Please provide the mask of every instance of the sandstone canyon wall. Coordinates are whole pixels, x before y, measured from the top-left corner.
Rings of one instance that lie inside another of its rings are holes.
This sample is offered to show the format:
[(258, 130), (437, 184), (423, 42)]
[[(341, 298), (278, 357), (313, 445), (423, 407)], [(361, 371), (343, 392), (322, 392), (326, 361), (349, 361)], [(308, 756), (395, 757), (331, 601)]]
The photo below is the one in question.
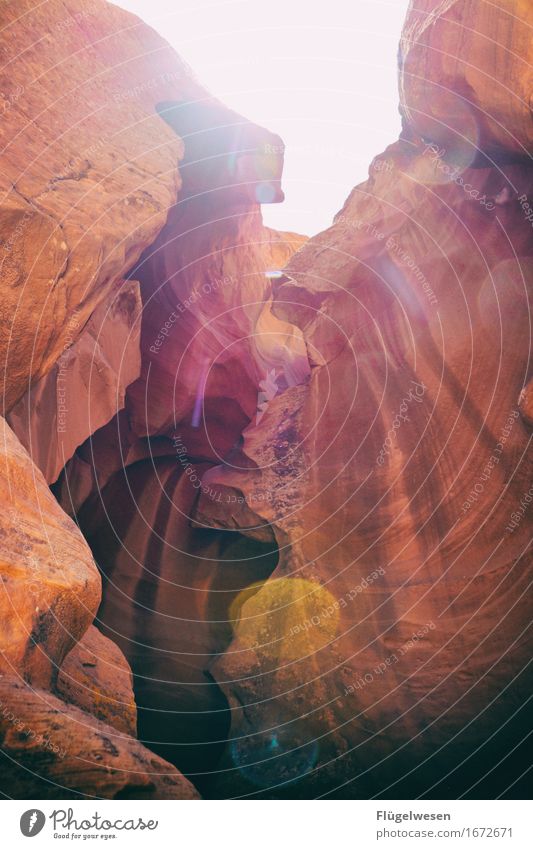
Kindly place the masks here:
[[(494, 795), (526, 792), (528, 710), (531, 644), (531, 422), (525, 410), (531, 371), (532, 224), (525, 199), (532, 197), (530, 37), (525, 4), (429, 3), (410, 6), (400, 48), (401, 138), (371, 163), (368, 182), (354, 189), (330, 229), (310, 240), (289, 262), (274, 292), (274, 314), (302, 329), (312, 367), (310, 381), (274, 399), (258, 426), (247, 428), (239, 457), (204, 476), (211, 491), (242, 491), (255, 516), (241, 515), (243, 532), (272, 527), (280, 550), (279, 565), (258, 593), (244, 602), (233, 642), (212, 669), (232, 708), (231, 743), (219, 777), (220, 792), (257, 796), (333, 797)], [(229, 528), (234, 520), (204, 493), (196, 513), (203, 522)], [(257, 507), (264, 491), (274, 496)]]
[[(138, 634), (164, 657), (175, 646), (207, 653), (183, 674), (202, 682), (214, 639), (207, 625), (187, 646), (164, 627), (164, 610), (156, 607), (139, 624), (133, 596), (124, 606), (120, 574), (150, 596), (150, 580), (134, 573), (138, 561), (158, 536), (141, 521), (134, 534), (132, 562), (121, 563), (114, 545), (96, 553), (107, 590), (99, 612), (100, 577), (90, 551), (70, 517), (83, 509), (96, 528), (108, 495), (116, 496), (131, 464), (156, 516), (165, 498), (153, 459), (183, 479), (179, 487), (187, 508), (193, 494), (173, 443), (173, 369), (157, 354), (165, 341), (172, 363), (185, 357), (180, 389), (183, 419), (191, 417), (201, 383), (204, 409), (218, 409), (218, 425), (212, 446), (204, 434), (196, 447), (211, 465), (219, 461), (256, 411), (259, 384), (270, 364), (288, 362), (309, 370), (300, 332), (269, 315), (272, 270), (280, 268), (304, 239), (272, 232), (262, 226), (259, 201), (281, 201), (281, 157), (268, 152), (282, 141), (215, 102), (166, 43), (137, 19), (109, 4), (55, 3), (43, 10), (28, 2), (25, 15), (3, 10), (13, 46), (10, 77), (2, 127), (4, 167), (2, 252), (5, 316), (2, 355), (4, 414), (24, 446), (4, 424), (5, 496), (3, 579), (4, 595), (1, 787), (18, 797), (194, 798), (198, 793), (175, 768), (135, 741), (138, 719), (132, 684), (142, 709), (142, 650), (136, 652)], [(233, 596), (244, 584), (219, 538), (196, 543), (206, 567), (189, 581), (185, 569), (195, 565), (195, 547), (177, 502), (178, 523), (159, 523), (170, 541), (183, 549), (182, 575), (171, 573), (172, 582), (192, 583), (191, 592), (171, 595), (169, 603), (192, 620), (191, 599), (208, 597), (219, 559), (230, 559), (226, 581)], [(265, 577), (274, 567), (269, 550), (260, 552), (258, 574)], [(168, 333), (182, 309), (186, 294), (192, 305), (173, 338)], [(256, 325), (266, 322), (271, 333), (264, 344), (255, 344)], [(229, 323), (217, 320), (221, 305), (230, 301), (234, 310)], [(164, 688), (166, 701), (148, 698), (149, 706), (164, 710), (174, 697)], [(234, 422), (229, 425), (220, 408), (226, 397)], [(213, 320), (199, 344), (193, 342), (210, 315)], [(127, 488), (113, 506), (127, 511)], [(122, 643), (135, 671), (133, 675), (116, 643)], [(208, 352), (215, 379), (203, 375)], [(170, 668), (171, 684), (184, 665), (180, 661)], [(46, 487), (44, 476), (53, 486), (64, 513)], [(201, 715), (203, 695), (189, 707)], [(164, 662), (156, 673), (169, 677)], [(115, 643), (100, 634), (105, 626)], [(144, 403), (149, 390), (150, 416)]]
[(354, 188), (329, 229), (309, 240), (263, 226), (260, 204), (281, 201), (282, 140), (214, 101), (162, 39), (135, 18), (106, 3), (52, 2), (44, 15), (28, 1), (25, 16), (2, 9), (14, 45), (3, 52), (11, 73), (2, 127), (4, 337), (2, 342), (4, 478), (0, 724), (2, 786), (18, 798), (89, 796), (117, 798), (224, 798), (515, 797), (524, 793), (531, 645), (531, 295), (532, 291), (531, 40), (526, 2), (411, 2), (400, 45), (401, 137), (372, 161), (367, 182)]

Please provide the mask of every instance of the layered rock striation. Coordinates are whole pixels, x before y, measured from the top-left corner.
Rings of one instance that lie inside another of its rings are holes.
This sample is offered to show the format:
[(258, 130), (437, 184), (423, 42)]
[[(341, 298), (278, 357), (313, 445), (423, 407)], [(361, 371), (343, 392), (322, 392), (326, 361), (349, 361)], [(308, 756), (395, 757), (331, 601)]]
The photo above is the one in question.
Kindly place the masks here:
[(309, 240), (262, 224), (260, 204), (282, 201), (280, 139), (230, 111), (204, 92), (166, 43), (133, 17), (100, 1), (87, 10), (70, 0), (19, 14), (3, 10), (13, 37), (13, 88), (4, 111), (4, 307), (11, 331), (3, 339), (5, 508), (3, 523), (0, 733), (3, 783), (18, 797), (196, 798), (198, 790), (211, 797), (280, 798), (518, 797), (525, 792), (531, 572), (531, 370), (532, 214), (530, 29), (522, 0), (488, 6), (478, 0), (411, 2), (400, 45), (401, 137), (371, 162), (368, 181), (354, 188), (329, 229)]
[[(212, 669), (232, 708), (232, 726), (217, 792), (262, 797), (469, 796), (480, 797), (524, 793), (529, 675), (531, 578), (531, 422), (527, 410), (530, 363), (533, 232), (524, 203), (532, 194), (530, 80), (524, 62), (530, 39), (524, 4), (512, 3), (488, 8), (477, 2), (411, 4), (402, 38), (400, 80), (404, 128), (400, 139), (371, 163), (368, 181), (353, 190), (331, 228), (312, 239), (292, 258), (274, 289), (273, 314), (301, 328), (308, 351), (312, 378), (274, 399), (260, 422), (247, 428), (239, 455), (203, 478), (213, 492), (239, 491), (254, 515), (243, 511), (239, 523), (244, 534), (272, 527), (279, 547), (279, 565), (257, 593), (244, 600), (233, 641)], [(231, 528), (235, 518), (203, 494), (196, 515), (205, 523)]]

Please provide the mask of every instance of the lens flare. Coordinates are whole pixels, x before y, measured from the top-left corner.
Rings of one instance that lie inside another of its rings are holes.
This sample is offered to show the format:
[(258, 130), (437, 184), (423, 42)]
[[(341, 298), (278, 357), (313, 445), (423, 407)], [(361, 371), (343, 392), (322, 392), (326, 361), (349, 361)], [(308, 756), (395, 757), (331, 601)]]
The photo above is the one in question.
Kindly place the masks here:
[(338, 630), (340, 605), (328, 591), (318, 583), (299, 578), (280, 578), (261, 583), (252, 584), (240, 593), (232, 603), (230, 613), (239, 640), (246, 646), (254, 649), (266, 663), (282, 664), (312, 657), (335, 637)]

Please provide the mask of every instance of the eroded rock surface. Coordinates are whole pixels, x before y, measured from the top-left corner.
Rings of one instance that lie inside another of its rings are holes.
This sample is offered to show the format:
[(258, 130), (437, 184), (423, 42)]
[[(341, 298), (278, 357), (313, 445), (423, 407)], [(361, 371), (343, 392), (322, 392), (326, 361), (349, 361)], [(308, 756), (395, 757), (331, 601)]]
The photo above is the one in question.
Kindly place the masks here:
[(488, 152), (498, 162), (513, 157), (527, 157), (533, 145), (532, 99), (533, 75), (531, 64), (531, 10), (528, 0), (507, 0), (489, 5), (481, 0), (413, 0), (409, 7), (400, 45), (400, 86), (401, 104), (408, 121), (422, 136), (439, 141), (464, 162), (480, 151)]
[[(78, 339), (65, 349), (51, 371), (34, 384), (10, 412), (7, 420), (49, 483), (53, 483), (75, 451), (89, 436), (116, 416), (124, 405), (126, 388), (139, 377), (141, 364), (140, 349), (140, 335), (142, 306), (138, 283), (134, 281), (119, 281), (108, 299), (97, 307)], [(77, 319), (71, 319), (73, 340), (77, 327)]]
[[(96, 622), (105, 637), (92, 628), (100, 584), (86, 545), (7, 426), (4, 441), (9, 507), (4, 531), (2, 663), (7, 677), (0, 681), (3, 776), (19, 797), (193, 798), (197, 791), (150, 747), (182, 768), (210, 796), (392, 798), (521, 795), (527, 761), (525, 712), (530, 691), (531, 473), (530, 308), (532, 280), (530, 68), (525, 2), (422, 1), (409, 7), (400, 53), (401, 138), (371, 163), (368, 181), (353, 190), (331, 228), (309, 240), (263, 227), (259, 204), (282, 200), (280, 139), (208, 98), (164, 42), (131, 16), (97, 1), (89, 12), (72, 0), (18, 17), (4, 10), (18, 53), (6, 118), (4, 222), (4, 309), (14, 318), (3, 348), (8, 408), (29, 391), (10, 418), (50, 482), (61, 506), (80, 523), (104, 577), (104, 594)], [(83, 399), (64, 442), (46, 435), (57, 423), (58, 360), (67, 342), (72, 390)], [(120, 649), (132, 666), (142, 744), (133, 739), (135, 716), (129, 673)], [(135, 305), (99, 333), (122, 297)], [(36, 67), (50, 69), (29, 86)]]
[[(224, 302), (217, 298), (218, 275), (225, 263), (233, 276), (235, 320), (229, 336), (217, 329), (210, 346), (217, 357), (228, 344), (236, 343), (213, 386), (219, 407), (235, 375), (230, 364), (249, 359), (234, 391), (234, 422), (227, 433), (222, 425), (208, 460), (217, 463), (256, 412), (259, 384), (271, 360), (264, 349), (255, 349), (253, 338), (258, 320), (275, 328), (273, 357), (289, 358), (297, 347), (301, 362), (303, 342), (298, 332), (265, 313), (271, 290), (270, 269), (281, 267), (304, 239), (270, 232), (261, 223), (259, 202), (280, 201), (282, 156), (268, 152), (267, 144), (281, 150), (281, 140), (223, 107), (205, 93), (165, 41), (131, 15), (98, 0), (89, 10), (76, 1), (4, 10), (3, 30), (10, 33), (3, 57), (10, 66), (9, 96), (3, 122), (4, 236), (2, 261), (7, 332), (1, 354), (5, 402), (11, 421), (49, 481), (54, 481), (68, 457), (75, 476), (62, 475), (55, 489), (73, 516), (107, 484), (116, 491), (123, 466), (146, 459), (143, 482), (156, 508), (162, 496), (152, 491), (154, 451), (175, 461), (174, 431), (162, 437), (159, 450), (144, 437), (159, 432), (160, 403), (150, 395), (151, 419), (135, 407), (134, 392), (123, 410), (125, 388), (139, 376), (147, 384), (148, 353), (139, 341), (141, 303), (133, 265), (139, 267), (144, 312), (164, 284), (147, 258), (170, 212), (169, 228), (175, 243), (189, 231), (202, 230), (200, 238), (191, 237), (176, 262), (197, 263), (199, 267), (151, 313), (158, 327), (167, 320), (167, 301), (177, 310), (179, 296), (196, 298), (208, 278), (213, 281), (213, 318)], [(41, 476), (10, 432), (6, 430), (7, 476), (17, 476), (11, 524), (6, 523), (4, 661), (9, 672), (19, 671), (36, 686), (51, 687), (96, 716), (132, 732), (134, 718), (123, 663), (112, 693), (104, 669), (111, 652), (92, 632), (65, 657), (93, 620), (99, 596), (99, 579), (88, 550), (70, 519), (57, 508)], [(195, 350), (183, 384), (188, 399), (179, 407), (189, 433), (195, 435), (204, 362)], [(155, 534), (140, 526), (132, 543), (143, 554)], [(176, 425), (171, 394), (163, 411), (166, 427)], [(237, 291), (247, 277), (255, 277), (249, 288), (250, 308)], [(44, 549), (53, 545), (60, 572), (48, 567)], [(40, 499), (43, 503), (42, 536), (32, 524)], [(105, 436), (121, 428), (130, 459), (122, 457), (123, 443)], [(113, 716), (113, 699), (126, 699), (123, 715)], [(216, 583), (214, 562), (199, 584)], [(105, 551), (100, 564), (111, 574), (115, 564)], [(226, 208), (230, 221), (226, 228), (213, 221)], [(60, 781), (62, 765), (50, 766), (50, 779)], [(36, 597), (26, 589), (40, 569)], [(211, 654), (212, 642), (201, 636), (199, 649)], [(194, 196), (202, 186), (209, 202), (195, 202)], [(213, 251), (212, 263), (200, 263), (203, 250)], [(150, 338), (152, 327), (143, 318), (143, 340)], [(196, 443), (201, 455), (209, 442), (204, 435)], [(196, 662), (191, 674), (203, 677), (203, 664)], [(36, 503), (30, 496), (31, 477), (36, 479)], [(102, 795), (115, 795), (113, 787), (101, 786)], [(193, 332), (209, 311), (197, 315)], [(182, 154), (186, 180), (177, 166)], [(166, 254), (172, 268), (174, 244)], [(183, 629), (176, 643), (187, 645)], [(152, 793), (166, 795), (159, 782)], [(25, 546), (18, 564), (16, 547)], [(204, 167), (194, 166), (203, 152)], [(151, 592), (142, 574), (141, 587)], [(155, 243), (156, 256), (165, 243)]]
[[(141, 738), (188, 773), (200, 785), (214, 767), (226, 741), (229, 719), (226, 699), (207, 670), (214, 657), (224, 651), (231, 637), (231, 604), (250, 583), (265, 580), (277, 564), (277, 547), (272, 533), (254, 542), (238, 533), (224, 533), (190, 525), (204, 472), (232, 454), (247, 423), (261, 416), (271, 397), (308, 376), (309, 366), (301, 331), (271, 313), (272, 284), (291, 255), (306, 241), (301, 235), (278, 233), (263, 226), (257, 194), (279, 201), (280, 161), (262, 153), (277, 141), (267, 130), (241, 122), (221, 134), (210, 110), (205, 116), (201, 107), (184, 113), (174, 103), (163, 110), (174, 129), (185, 134), (182, 195), (158, 238), (131, 273), (140, 280), (143, 300), (141, 377), (127, 390), (125, 410), (78, 449), (54, 489), (66, 511), (75, 513), (104, 575), (105, 592), (98, 620), (105, 633), (119, 644), (133, 667)], [(240, 171), (237, 142), (248, 153)], [(214, 158), (219, 162), (216, 169), (202, 167)]]
[(2, 785), (12, 798), (44, 799), (99, 798), (122, 799), (199, 799), (193, 786), (170, 764), (153, 754), (132, 737), (122, 734), (73, 705), (67, 705), (46, 690), (32, 689), (17, 680), (6, 678), (0, 680), (0, 740), (2, 748), (0, 763), (0, 778)]
[(137, 721), (132, 672), (124, 656), (116, 644), (92, 625), (67, 656), (60, 669), (56, 686), (56, 692), (63, 700), (88, 712), (98, 719), (126, 734), (135, 737)]
[(88, 6), (80, 0), (53, 0), (45, 6), (26, 0), (16, 6), (8, 4), (2, 9), (3, 51), (2, 91), (5, 99), (2, 122), (2, 246), (0, 256), (3, 280), (2, 320), (10, 332), (3, 337), (0, 355), (2, 374), (10, 377), (1, 390), (8, 410), (28, 387), (28, 379), (43, 376), (57, 361), (66, 346), (77, 337), (97, 305), (111, 293), (113, 283), (120, 279), (161, 229), (180, 183), (176, 163), (183, 146), (158, 116), (155, 107), (159, 100), (197, 91), (186, 69), (163, 39), (128, 13), (100, 0)]
[[(1, 388), (6, 410), (28, 389), (28, 380), (44, 376), (81, 331), (98, 304), (111, 295), (113, 284), (125, 275), (162, 228), (181, 183), (177, 162), (183, 151), (183, 142), (158, 113), (159, 103), (200, 103), (214, 126), (223, 111), (226, 124), (242, 121), (208, 96), (170, 46), (161, 37), (134, 16), (103, 0), (97, 0), (89, 7), (81, 0), (52, 0), (44, 6), (25, 0), (15, 6), (8, 4), (2, 10), (4, 70), (0, 76), (3, 104), (0, 191), (2, 198), (2, 245), (0, 257), (4, 287), (1, 318), (8, 330), (0, 346), (1, 373), (10, 375)], [(252, 155), (233, 145), (234, 167), (242, 182), (246, 179)], [(280, 192), (267, 174), (260, 188), (268, 201)], [(277, 157), (263, 156), (274, 177)]]
[(2, 625), (0, 632), (0, 664), (5, 674), (17, 674), (35, 686), (46, 687), (55, 681), (63, 659), (92, 622), (100, 600), (101, 581), (90, 550), (75, 524), (58, 506), (43, 477), (6, 423), (1, 418), (1, 462), (4, 484), (1, 535), (1, 571), (0, 618)]
[[(494, 6), (484, 15), (478, 3), (413, 5), (406, 23), (403, 73), (405, 124), (402, 139), (373, 161), (368, 182), (355, 188), (330, 229), (310, 240), (287, 265), (284, 278), (275, 285), (274, 313), (302, 329), (312, 367), (311, 380), (273, 399), (259, 424), (246, 428), (241, 453), (203, 478), (212, 492), (243, 492), (249, 512), (241, 518), (243, 534), (272, 526), (280, 549), (279, 565), (261, 589), (243, 603), (233, 642), (211, 669), (233, 708), (230, 741), (217, 788), (221, 794), (357, 797), (371, 792), (390, 797), (484, 795), (519, 793), (527, 761), (525, 704), (528, 681), (531, 556), (531, 432), (519, 414), (519, 397), (530, 376), (530, 303), (532, 291), (533, 232), (522, 202), (533, 190), (530, 158), (518, 154), (532, 125), (524, 106), (500, 99), (500, 86), (482, 87), (483, 76), (494, 66), (486, 51), (465, 50), (466, 43), (488, 29), (495, 52), (507, 51), (509, 42), (495, 31), (503, 19), (515, 33), (518, 54), (504, 65), (503, 78), (511, 79), (525, 42), (524, 24)], [(444, 82), (459, 95), (466, 62), (453, 59), (458, 51), (472, 62), (476, 97), (488, 113), (488, 123), (460, 116), (460, 126), (478, 128), (462, 164), (427, 135), (418, 135), (421, 119), (413, 104), (431, 83), (431, 115), (458, 117), (436, 84), (442, 62), (451, 68)], [(203, 493), (197, 514), (203, 522), (227, 528), (233, 517)], [(505, 155), (497, 165), (475, 157), (496, 146)], [(505, 140), (494, 131), (495, 122), (504, 117)], [(449, 46), (445, 54), (433, 49), (439, 37)], [(518, 156), (503, 165), (511, 148)]]
[[(278, 561), (274, 537), (252, 542), (241, 535), (191, 528), (192, 509), (203, 472), (227, 457), (239, 440), (244, 426), (261, 414), (273, 396), (308, 376), (309, 368), (301, 331), (271, 313), (272, 282), (305, 237), (271, 231), (262, 224), (260, 203), (281, 201), (282, 142), (279, 137), (249, 122), (206, 95), (166, 43), (131, 16), (99, 3), (88, 14), (72, 2), (63, 9), (67, 23), (54, 20), (60, 6), (50, 6), (47, 28), (69, 30), (56, 61), (76, 70), (57, 115), (64, 142), (36, 152), (42, 160), (42, 170), (11, 162), (22, 192), (48, 216), (39, 242), (30, 225), (13, 229), (5, 260), (24, 286), (9, 340), (8, 388), (9, 419), (66, 511), (80, 523), (103, 571), (106, 594), (96, 622), (124, 651), (133, 668), (142, 738), (191, 772), (211, 768), (225, 740), (228, 726), (227, 701), (206, 670), (231, 639), (230, 610), (232, 600), (251, 582), (265, 579)], [(135, 721), (126, 670), (120, 662), (116, 682), (112, 683), (110, 647), (91, 629), (64, 661), (55, 692), (113, 726), (132, 733)], [(31, 100), (32, 108), (56, 116), (50, 81), (44, 74), (41, 101)], [(39, 260), (39, 280), (31, 278), (27, 265), (42, 241), (45, 260)], [(19, 114), (13, 103), (12, 129), (36, 121), (33, 112)], [(59, 259), (46, 253), (60, 227)], [(77, 122), (76, 155), (69, 145), (73, 144), (69, 120)], [(29, 33), (13, 21), (13, 33), (21, 42)], [(53, 156), (64, 157), (69, 167), (63, 174)], [(90, 64), (100, 83), (92, 86), (86, 62)], [(74, 46), (84, 58), (77, 66), (71, 55)], [(77, 107), (66, 117), (76, 87)], [(25, 338), (17, 329), (19, 320), (25, 322)], [(44, 171), (56, 174), (42, 185)], [(31, 314), (25, 300), (32, 291)], [(32, 28), (41, 19), (30, 14)], [(36, 60), (29, 46), (28, 62)]]

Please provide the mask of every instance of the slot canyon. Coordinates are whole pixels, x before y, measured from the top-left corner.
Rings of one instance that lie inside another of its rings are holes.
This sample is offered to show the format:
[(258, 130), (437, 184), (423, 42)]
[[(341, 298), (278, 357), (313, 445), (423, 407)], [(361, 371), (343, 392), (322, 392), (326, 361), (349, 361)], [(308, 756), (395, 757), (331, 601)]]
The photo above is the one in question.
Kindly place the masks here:
[(346, 187), (347, 199), (328, 229), (315, 235), (278, 231), (263, 224), (262, 206), (283, 202), (283, 139), (217, 101), (165, 39), (134, 15), (102, 0), (20, 0), (2, 5), (1, 137), (2, 457), (0, 672), (0, 785), (4, 797), (19, 799), (375, 799), (527, 798), (530, 766), (533, 381), (531, 303), (533, 291), (532, 24), (529, 0), (411, 0), (399, 42), (398, 76), (401, 135), (369, 163), (366, 183)]

